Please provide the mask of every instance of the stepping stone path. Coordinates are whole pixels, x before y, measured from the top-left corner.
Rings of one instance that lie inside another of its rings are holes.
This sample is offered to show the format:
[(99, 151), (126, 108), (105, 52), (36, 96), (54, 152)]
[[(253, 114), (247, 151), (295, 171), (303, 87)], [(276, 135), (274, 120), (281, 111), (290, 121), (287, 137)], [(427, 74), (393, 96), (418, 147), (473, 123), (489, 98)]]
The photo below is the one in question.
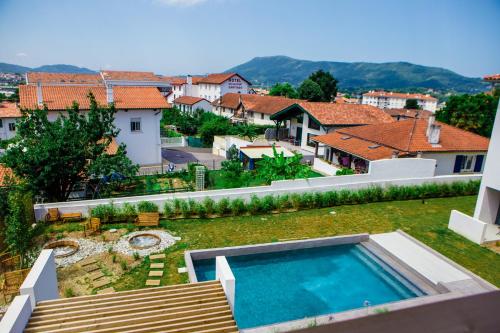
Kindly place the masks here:
[[(164, 263), (162, 262), (152, 262), (150, 266), (150, 270), (149, 274), (147, 275), (150, 277), (162, 277), (163, 275)], [(156, 279), (148, 279), (146, 282), (146, 286), (159, 286), (161, 281), (162, 280)], [(160, 254), (151, 255), (149, 260), (164, 260), (166, 257), (164, 253)], [(160, 270), (151, 270), (152, 269), (162, 269)]]
[(100, 288), (107, 285), (111, 283), (111, 280), (109, 278), (105, 277), (98, 280), (92, 282), (93, 287), (96, 288)]
[(90, 279), (93, 281), (98, 279), (104, 276), (104, 274), (100, 271), (93, 273), (90, 274)]
[(114, 293), (115, 291), (113, 287), (108, 287), (110, 288), (103, 289), (97, 292), (97, 294), (103, 294)]
[(98, 266), (95, 264), (91, 264), (89, 265), (83, 266), (83, 269), (88, 273), (89, 273), (99, 270), (99, 266)]

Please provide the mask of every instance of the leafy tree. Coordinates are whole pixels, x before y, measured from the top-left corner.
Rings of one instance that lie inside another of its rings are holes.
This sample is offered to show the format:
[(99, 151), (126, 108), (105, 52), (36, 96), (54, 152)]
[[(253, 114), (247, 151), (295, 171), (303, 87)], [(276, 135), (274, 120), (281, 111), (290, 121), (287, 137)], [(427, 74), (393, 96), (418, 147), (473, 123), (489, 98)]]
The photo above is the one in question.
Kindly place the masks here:
[(228, 179), (235, 179), (233, 180), (239, 179), (243, 171), (242, 163), (239, 157), (239, 153), (237, 148), (233, 144), (228, 151), (228, 159), (222, 162), (221, 164), (224, 177)]
[(298, 90), (299, 97), (300, 99), (304, 99), (310, 101), (322, 101), (323, 97), (323, 92), (319, 84), (309, 79), (305, 79), (299, 87)]
[(328, 72), (322, 70), (318, 70), (310, 75), (309, 79), (317, 83), (320, 87), (322, 92), (322, 96), (320, 100), (324, 102), (329, 102), (335, 99), (337, 92), (337, 85), (338, 81)]
[(277, 153), (275, 146), (273, 144), (273, 158), (262, 154), (262, 159), (257, 162), (257, 174), (269, 184), (275, 180), (280, 180), (302, 178), (306, 178), (309, 172), (309, 167), (301, 163), (302, 155), (298, 153), (294, 153), (294, 156), (290, 157), (285, 157), (283, 152)]
[(417, 110), (422, 108), (418, 105), (418, 101), (415, 99), (407, 99), (405, 105), (405, 109)]
[(211, 146), (216, 135), (226, 135), (232, 133), (232, 126), (229, 120), (225, 118), (221, 117), (217, 117), (209, 120), (203, 123), (199, 129), (199, 133), (202, 141), (205, 146)]
[(492, 132), (497, 106), (499, 101), (499, 97), (492, 96), (484, 94), (470, 95), (465, 94), (463, 95), (459, 95), (451, 96), (443, 109), (436, 112), (436, 119), (443, 122), (462, 129), (476, 133), (490, 138)]
[(31, 218), (30, 209), (32, 209), (31, 195), (20, 189), (11, 189), (8, 195), (7, 204), (7, 214), (4, 222), (5, 224), (4, 234), (5, 242), (10, 251), (21, 256), (23, 264), (25, 262), (25, 258), (31, 246), (31, 241), (33, 233), (31, 226)]
[(66, 201), (75, 184), (88, 178), (109, 175), (115, 171), (127, 175), (133, 175), (137, 172), (138, 166), (132, 164), (125, 154), (125, 145), (121, 145), (115, 155), (110, 156), (105, 152), (112, 139), (117, 136), (119, 131), (113, 123), (116, 110), (114, 106), (104, 107), (99, 107), (93, 95), (89, 93), (90, 107), (89, 112), (80, 112), (78, 105), (74, 104), (72, 108), (67, 109), (67, 115), (62, 115), (52, 122), (47, 119), (48, 109), (23, 110), (23, 116), (17, 125), (17, 141), (6, 150), (3, 160), (7, 166), (11, 168), (16, 176), (26, 181), (29, 187), (34, 193), (44, 193), (49, 200)]
[(298, 98), (298, 94), (294, 87), (289, 83), (276, 83), (270, 90), (269, 95), (274, 96), (283, 96), (289, 98)]
[(252, 124), (251, 125), (247, 124), (241, 124), (243, 125), (238, 125), (235, 129), (236, 134), (237, 134), (243, 137), (247, 137), (249, 140), (253, 142), (254, 140), (258, 135), (256, 126)]

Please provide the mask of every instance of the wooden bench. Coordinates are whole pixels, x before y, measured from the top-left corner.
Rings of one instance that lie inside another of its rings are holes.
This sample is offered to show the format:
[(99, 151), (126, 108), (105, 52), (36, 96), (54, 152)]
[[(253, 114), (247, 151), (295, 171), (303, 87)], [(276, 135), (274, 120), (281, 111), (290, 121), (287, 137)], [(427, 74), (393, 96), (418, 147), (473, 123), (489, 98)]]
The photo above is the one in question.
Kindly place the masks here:
[(31, 269), (24, 269), (20, 270), (9, 272), (4, 273), (3, 281), (0, 285), (0, 292), (2, 293), (5, 304), (8, 300), (7, 297), (9, 297), (9, 302), (11, 298), (19, 293), (19, 289)]
[(97, 233), (101, 231), (101, 222), (100, 218), (97, 218), (93, 217), (95, 218), (90, 218), (89, 221), (84, 224), (84, 235), (87, 236), (87, 234)]
[(151, 213), (139, 213), (137, 218), (135, 222), (136, 226), (158, 226), (159, 224), (159, 213), (157, 212), (153, 212)]
[(82, 219), (82, 213), (77, 212), (73, 213), (63, 213), (61, 214), (58, 209), (59, 208), (49, 208), (45, 218), (46, 223), (47, 222), (57, 222), (61, 220), (64, 222), (73, 221), (78, 221)]
[(64, 213), (60, 215), (63, 222), (74, 221), (80, 221), (82, 218), (82, 213)]

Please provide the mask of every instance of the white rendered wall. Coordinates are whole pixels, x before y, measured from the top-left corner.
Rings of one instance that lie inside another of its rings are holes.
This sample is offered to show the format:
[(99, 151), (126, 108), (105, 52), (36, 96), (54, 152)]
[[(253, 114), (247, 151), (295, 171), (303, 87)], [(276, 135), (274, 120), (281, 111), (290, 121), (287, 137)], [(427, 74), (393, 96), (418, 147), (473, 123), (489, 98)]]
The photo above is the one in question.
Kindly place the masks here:
[(456, 210), (452, 210), (450, 217), (449, 224), (449, 228), (457, 233), (470, 240), (478, 244), (483, 244), (487, 224), (479, 220), (469, 216)]
[(19, 296), (16, 296), (13, 301), (9, 306), (7, 311), (4, 316), (0, 322), (0, 333), (22, 333), (27, 325), (31, 317), (33, 309), (31, 305), (30, 299), (30, 295), (23, 295)]
[(319, 158), (314, 158), (313, 165), (313, 169), (323, 174), (330, 176), (335, 176), (337, 171), (341, 169), (334, 166)]
[[(456, 157), (457, 155), (472, 156), (482, 155), (486, 155), (486, 153), (476, 152), (466, 152), (452, 153), (445, 152), (441, 153), (423, 153), (422, 156), (424, 158), (433, 159), (437, 161), (436, 170), (436, 175), (447, 175), (454, 174), (454, 168)], [(484, 159), (482, 169), (484, 169)], [(466, 173), (473, 173), (473, 171), (469, 171), (471, 172)]]
[(234, 314), (235, 294), (235, 278), (226, 259), (226, 257), (222, 256), (216, 256), (216, 269), (215, 276), (216, 280), (219, 280), (221, 284), (229, 304), (231, 309)]
[[(308, 126), (309, 122), (309, 115), (306, 113), (304, 113), (302, 127), (302, 132), (301, 149), (311, 152), (315, 152), (315, 147), (310, 147), (312, 146), (307, 145), (307, 137), (309, 133), (315, 135), (320, 135), (327, 134), (327, 131), (325, 131), (322, 125), (319, 130), (309, 128)], [(318, 149), (318, 155), (324, 155), (324, 147), (320, 146)]]
[(37, 302), (46, 300), (59, 299), (56, 268), (54, 257), (54, 250), (42, 250), (25, 280), (20, 288), (20, 295), (29, 295), (31, 300), (31, 305), (33, 309), (36, 306)]
[(12, 131), (9, 130), (9, 125), (10, 123), (14, 123), (14, 125), (19, 118), (2, 118), (2, 125), (3, 125), (0, 129), (0, 139), (2, 140), (6, 140), (10, 139), (14, 137), (16, 133), (16, 130)]
[(247, 118), (251, 120), (250, 121), (257, 125), (275, 125), (275, 122), (270, 119), (270, 115), (266, 114), (258, 113), (259, 112), (254, 112), (253, 115), (253, 117), (248, 117), (248, 113), (247, 116)]

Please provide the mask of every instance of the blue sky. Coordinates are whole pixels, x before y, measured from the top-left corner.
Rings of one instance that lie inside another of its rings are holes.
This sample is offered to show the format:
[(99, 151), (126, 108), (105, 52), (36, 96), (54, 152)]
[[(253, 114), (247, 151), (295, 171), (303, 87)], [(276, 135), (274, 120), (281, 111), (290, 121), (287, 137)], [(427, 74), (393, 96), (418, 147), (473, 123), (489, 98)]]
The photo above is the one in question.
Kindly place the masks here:
[(258, 56), (281, 55), (313, 60), (383, 62), (402, 61), (447, 68), (467, 76), (479, 76), (500, 72), (500, 0), (377, 0), (124, 0), (0, 0), (0, 61), (28, 66), (61, 63), (72, 64), (97, 69), (149, 70), (164, 74), (204, 73), (222, 71)]

